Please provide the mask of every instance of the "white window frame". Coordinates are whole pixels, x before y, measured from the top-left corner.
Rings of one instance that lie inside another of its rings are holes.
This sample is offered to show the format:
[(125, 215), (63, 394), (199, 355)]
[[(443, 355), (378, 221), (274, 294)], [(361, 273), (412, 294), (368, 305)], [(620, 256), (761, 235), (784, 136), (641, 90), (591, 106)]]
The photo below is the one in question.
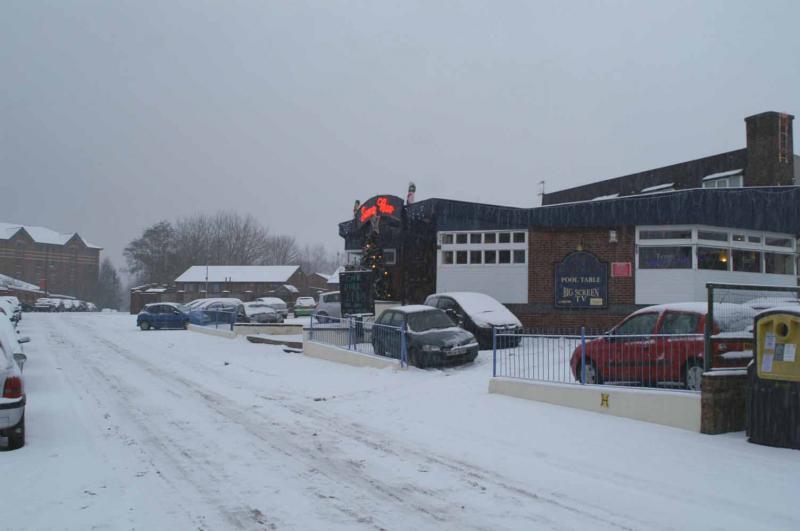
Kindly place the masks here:
[[(440, 231), (437, 236), (439, 247), (437, 254), (437, 265), (441, 267), (490, 267), (506, 268), (510, 266), (526, 266), (529, 262), (529, 253), (528, 249), (529, 233), (528, 229), (488, 230), (480, 230)], [(510, 251), (511, 258), (509, 263), (499, 263), (499, 251), (506, 251)], [(485, 251), (496, 251), (496, 263), (485, 263)], [(467, 262), (461, 264), (457, 263), (456, 255), (457, 251), (467, 251)], [(513, 262), (514, 251), (524, 251), (524, 263)], [(481, 251), (481, 263), (471, 263), (471, 251)], [(449, 251), (453, 251), (453, 264), (444, 263), (443, 254)], [(509, 243), (499, 243), (499, 233), (509, 233)], [(484, 243), (486, 233), (493, 233), (495, 237), (495, 243)], [(458, 234), (466, 234), (467, 243), (456, 243)], [(471, 243), (473, 234), (479, 234), (481, 243)], [(514, 238), (517, 233), (524, 235), (523, 241), (515, 243)], [(443, 243), (452, 236), (452, 243)]]

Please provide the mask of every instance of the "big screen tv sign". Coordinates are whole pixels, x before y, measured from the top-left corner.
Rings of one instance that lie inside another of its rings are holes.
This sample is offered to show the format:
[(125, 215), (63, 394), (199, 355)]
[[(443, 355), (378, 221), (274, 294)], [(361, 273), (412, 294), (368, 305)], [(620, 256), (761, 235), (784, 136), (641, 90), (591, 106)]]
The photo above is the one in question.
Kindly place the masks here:
[(600, 261), (595, 255), (581, 250), (571, 253), (555, 266), (555, 306), (559, 308), (589, 308), (593, 309), (606, 308), (608, 304), (608, 264)]

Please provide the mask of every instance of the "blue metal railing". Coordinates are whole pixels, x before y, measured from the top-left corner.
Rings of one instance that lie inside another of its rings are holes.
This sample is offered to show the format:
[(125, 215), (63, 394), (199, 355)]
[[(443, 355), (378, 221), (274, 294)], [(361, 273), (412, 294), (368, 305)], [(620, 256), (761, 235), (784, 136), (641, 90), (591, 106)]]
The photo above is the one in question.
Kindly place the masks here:
[(374, 323), (374, 316), (350, 316), (343, 318), (312, 315), (308, 332), (308, 339), (315, 342), (338, 347), (365, 354), (378, 355), (398, 359), (405, 368), (408, 364), (408, 355), (407, 336), (404, 328)]

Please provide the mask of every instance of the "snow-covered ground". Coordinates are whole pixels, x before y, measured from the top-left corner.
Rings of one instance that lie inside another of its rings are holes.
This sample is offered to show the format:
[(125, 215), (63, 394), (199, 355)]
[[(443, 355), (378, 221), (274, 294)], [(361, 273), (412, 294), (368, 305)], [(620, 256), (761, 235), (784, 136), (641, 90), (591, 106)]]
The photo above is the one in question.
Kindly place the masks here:
[(27, 346), (28, 446), (16, 452), (0, 453), (4, 481), (0, 487), (0, 529), (406, 529), (799, 529), (800, 452), (750, 445), (741, 433), (713, 437), (639, 422), (486, 393), (491, 359), (483, 352), (475, 365), (444, 371), (358, 369), (284, 352), (282, 348), (182, 331), (138, 331), (133, 316), (121, 314), (26, 314), (20, 328), (33, 339)]

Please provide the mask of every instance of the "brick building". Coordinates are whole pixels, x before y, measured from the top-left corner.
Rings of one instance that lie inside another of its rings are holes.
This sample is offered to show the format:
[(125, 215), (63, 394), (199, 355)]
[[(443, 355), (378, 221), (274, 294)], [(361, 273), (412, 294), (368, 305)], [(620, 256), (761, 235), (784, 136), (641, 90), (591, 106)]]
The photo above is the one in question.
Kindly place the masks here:
[(88, 243), (76, 233), (62, 233), (43, 227), (0, 222), (0, 273), (39, 287), (42, 291), (67, 295), (91, 301), (96, 291), (101, 247)]
[[(175, 280), (175, 290), (185, 293), (186, 301), (207, 297), (235, 297), (247, 302), (263, 296), (277, 296), (288, 302), (292, 302), (307, 289), (307, 280), (299, 266), (203, 266), (197, 265), (189, 268)], [(205, 293), (208, 286), (208, 294)]]

